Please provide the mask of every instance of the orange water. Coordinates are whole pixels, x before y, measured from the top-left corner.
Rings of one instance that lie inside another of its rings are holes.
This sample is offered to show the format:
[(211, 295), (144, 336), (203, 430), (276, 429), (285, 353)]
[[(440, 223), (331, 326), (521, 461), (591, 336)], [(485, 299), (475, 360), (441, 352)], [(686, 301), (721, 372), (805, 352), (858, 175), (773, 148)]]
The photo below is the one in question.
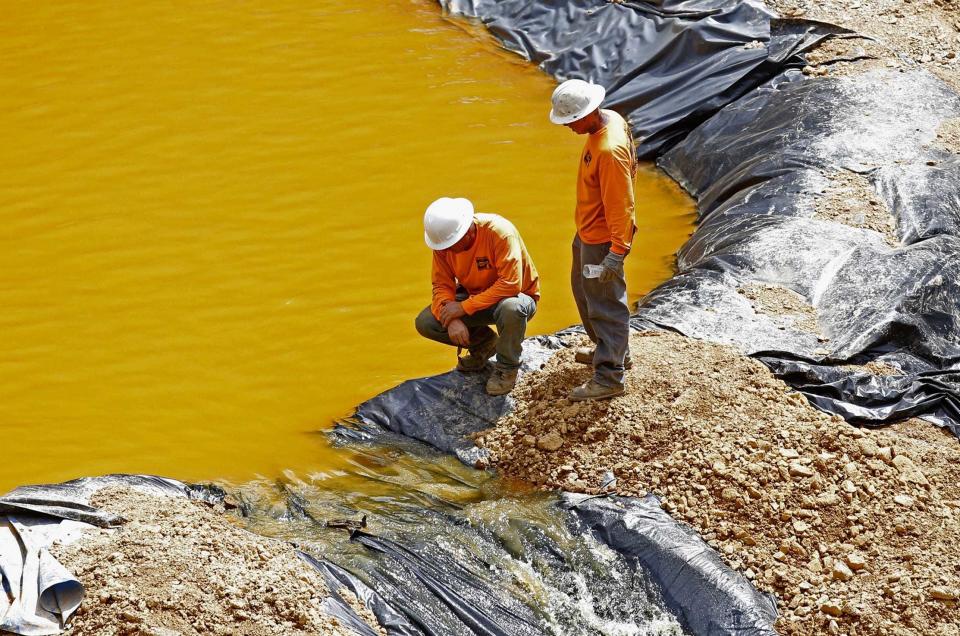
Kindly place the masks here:
[[(243, 479), (290, 470), (327, 471), (339, 461), (317, 432), (364, 399), (407, 378), (449, 369), (453, 352), (416, 336), (412, 318), (429, 299), (429, 252), (422, 243), (421, 212), (438, 195), (468, 196), (481, 211), (502, 213), (518, 225), (543, 277), (543, 301), (531, 330), (540, 334), (577, 321), (568, 286), (574, 176), (582, 139), (546, 119), (553, 82), (462, 20), (445, 18), (429, 0), (208, 2), (204, 3), (69, 1), (6, 1), (0, 29), (0, 260), (0, 488), (115, 471), (159, 473), (186, 479)], [(638, 241), (627, 267), (634, 300), (670, 273), (671, 255), (690, 232), (690, 203), (672, 183), (648, 168), (638, 180)]]

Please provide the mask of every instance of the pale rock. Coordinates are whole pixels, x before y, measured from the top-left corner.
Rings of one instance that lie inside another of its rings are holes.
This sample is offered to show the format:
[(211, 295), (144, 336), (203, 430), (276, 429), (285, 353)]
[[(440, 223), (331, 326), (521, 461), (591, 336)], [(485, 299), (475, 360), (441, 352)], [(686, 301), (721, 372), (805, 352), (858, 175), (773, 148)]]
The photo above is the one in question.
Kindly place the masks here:
[(914, 503), (914, 499), (910, 496), (905, 494), (899, 494), (894, 497), (894, 502), (902, 506), (907, 508), (912, 507)]
[(552, 452), (558, 450), (563, 445), (564, 441), (560, 434), (554, 431), (553, 431), (538, 438), (536, 442), (537, 447), (548, 452)]
[(821, 506), (831, 506), (838, 505), (841, 500), (839, 496), (832, 492), (826, 492), (818, 495), (816, 499), (816, 503)]
[(806, 478), (814, 475), (815, 471), (809, 467), (793, 461), (789, 466), (789, 474), (794, 477)]
[(850, 568), (843, 562), (839, 560), (835, 560), (832, 567), (831, 575), (834, 580), (846, 581), (850, 579), (854, 576)]
[(852, 571), (856, 572), (862, 570), (866, 567), (866, 559), (862, 554), (855, 552), (848, 554), (845, 560), (846, 563)]
[(899, 473), (900, 479), (905, 482), (926, 485), (928, 481), (922, 472), (910, 458), (905, 455), (898, 455), (892, 459), (892, 463)]
[(843, 605), (841, 601), (836, 599), (831, 599), (820, 603), (820, 611), (830, 616), (837, 617), (841, 616), (843, 611)]
[(862, 454), (868, 457), (875, 457), (879, 452), (879, 446), (874, 440), (868, 437), (863, 437), (857, 440), (858, 445)]
[(800, 457), (799, 452), (794, 449), (790, 448), (780, 448), (780, 454), (787, 459), (796, 459)]
[(943, 586), (939, 586), (930, 589), (930, 596), (934, 599), (948, 601), (955, 601), (960, 600), (960, 590)]

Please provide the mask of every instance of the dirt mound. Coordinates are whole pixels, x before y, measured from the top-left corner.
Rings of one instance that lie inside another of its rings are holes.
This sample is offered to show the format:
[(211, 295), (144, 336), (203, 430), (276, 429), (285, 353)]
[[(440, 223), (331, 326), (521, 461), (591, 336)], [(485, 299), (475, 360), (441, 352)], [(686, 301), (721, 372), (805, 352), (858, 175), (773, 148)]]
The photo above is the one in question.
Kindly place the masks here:
[[(851, 48), (864, 47), (866, 54), (881, 58), (857, 63), (820, 67), (821, 72), (846, 74), (868, 70), (881, 65), (888, 68), (903, 69), (919, 64), (960, 91), (960, 65), (958, 61), (960, 24), (957, 14), (957, 3), (952, 0), (824, 0), (767, 0), (767, 4), (786, 17), (797, 17), (828, 22), (842, 26), (877, 40), (874, 44), (861, 40), (852, 40), (848, 46), (838, 42), (826, 43), (823, 56), (814, 55), (811, 62), (822, 64), (828, 59), (827, 53), (834, 51), (848, 58)], [(897, 50), (910, 58), (908, 62), (900, 58)]]
[(816, 312), (800, 294), (781, 286), (767, 283), (749, 283), (738, 288), (737, 292), (747, 298), (756, 312), (768, 315), (773, 318), (784, 318), (783, 326), (789, 326), (801, 331), (820, 335), (823, 340)]
[[(208, 505), (186, 499), (159, 497), (124, 488), (108, 488), (96, 494), (91, 504), (123, 516), (129, 521), (117, 530), (91, 530), (73, 545), (55, 546), (52, 552), (85, 585), (86, 597), (66, 633), (72, 636), (100, 636), (123, 635), (163, 636), (224, 634), (253, 636), (282, 635), (344, 635), (353, 633), (324, 613), (320, 606), (328, 592), (321, 575), (297, 557), (293, 548), (283, 542), (260, 537), (234, 526), (225, 515)], [(383, 635), (370, 613), (364, 618)]]
[(565, 397), (571, 388), (590, 377), (590, 369), (573, 361), (573, 350), (559, 351), (540, 372), (525, 374), (514, 393), (517, 408), (492, 429), (476, 435), (477, 442), (491, 451), (491, 460), (502, 473), (547, 487), (598, 494), (608, 470), (617, 480), (607, 491), (639, 497), (653, 491), (662, 498), (665, 509), (693, 526), (726, 560), (764, 590), (777, 593), (783, 615), (777, 626), (782, 634), (957, 634), (957, 596), (960, 585), (960, 443), (926, 423), (901, 425), (876, 431), (859, 429), (819, 412), (757, 362), (730, 348), (666, 333), (645, 332), (633, 335), (630, 348), (636, 365), (627, 375), (627, 395), (601, 403), (570, 403)]
[(815, 198), (815, 217), (840, 223), (853, 227), (875, 231), (881, 234), (888, 245), (899, 246), (895, 228), (895, 219), (887, 209), (882, 199), (874, 190), (867, 176), (847, 171), (840, 171), (829, 175), (830, 184), (822, 196)]

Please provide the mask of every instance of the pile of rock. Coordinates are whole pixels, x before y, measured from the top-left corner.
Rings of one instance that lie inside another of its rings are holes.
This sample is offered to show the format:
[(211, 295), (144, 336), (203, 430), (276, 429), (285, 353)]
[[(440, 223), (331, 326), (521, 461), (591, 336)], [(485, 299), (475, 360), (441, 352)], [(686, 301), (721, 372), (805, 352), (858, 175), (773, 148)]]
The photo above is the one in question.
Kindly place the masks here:
[[(923, 421), (875, 431), (855, 428), (810, 406), (804, 398), (773, 377), (763, 365), (729, 348), (668, 333), (637, 333), (630, 344), (636, 366), (627, 374), (628, 395), (602, 403), (569, 403), (565, 397), (570, 388), (588, 378), (591, 370), (574, 362), (571, 350), (560, 351), (542, 371), (525, 375), (516, 391), (517, 409), (476, 438), (502, 473), (552, 488), (591, 493), (610, 492), (638, 496), (654, 491), (671, 514), (690, 524), (735, 567), (762, 589), (777, 593), (783, 613), (777, 629), (783, 634), (960, 634), (956, 596), (960, 582), (960, 442)], [(602, 489), (609, 472), (617, 481)]]
[[(123, 516), (128, 522), (117, 530), (90, 530), (74, 544), (54, 546), (52, 553), (83, 582), (87, 595), (66, 633), (71, 636), (102, 636), (123, 635), (166, 636), (221, 634), (254, 636), (291, 635), (345, 635), (354, 633), (324, 612), (322, 602), (329, 593), (320, 574), (296, 556), (293, 546), (255, 535), (232, 524), (227, 516), (207, 505), (182, 498), (161, 497), (129, 489), (110, 487), (95, 494), (92, 505)], [(352, 603), (376, 633), (385, 635), (372, 615), (358, 602)]]
[[(860, 65), (863, 70), (880, 66), (901, 70), (912, 64), (919, 64), (953, 86), (956, 90), (960, 90), (960, 19), (956, 0), (766, 0), (768, 4), (783, 16), (825, 21), (845, 27), (861, 34), (875, 38), (877, 42), (858, 40), (850, 41), (846, 48), (852, 52), (856, 46), (879, 59)], [(832, 74), (836, 71), (847, 73), (850, 69), (844, 66), (820, 66), (814, 54), (811, 66), (805, 71), (812, 75)], [(824, 45), (828, 47), (845, 47), (840, 41)], [(911, 61), (905, 62), (898, 53), (905, 54)]]

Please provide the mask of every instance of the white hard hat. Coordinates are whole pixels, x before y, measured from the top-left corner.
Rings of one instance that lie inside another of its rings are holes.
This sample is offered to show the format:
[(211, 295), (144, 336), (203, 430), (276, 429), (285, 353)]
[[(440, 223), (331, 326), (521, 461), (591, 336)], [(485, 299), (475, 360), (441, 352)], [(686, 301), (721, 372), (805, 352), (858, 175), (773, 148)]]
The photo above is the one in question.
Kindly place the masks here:
[(549, 116), (552, 123), (566, 125), (583, 118), (598, 108), (605, 96), (605, 90), (602, 86), (577, 79), (572, 79), (564, 82), (557, 87), (552, 95), (552, 109)]
[(458, 242), (467, 232), (473, 220), (474, 210), (473, 204), (467, 198), (454, 198), (442, 197), (430, 204), (426, 210), (424, 217), (424, 236), (427, 246), (434, 250), (441, 250), (446, 249)]

